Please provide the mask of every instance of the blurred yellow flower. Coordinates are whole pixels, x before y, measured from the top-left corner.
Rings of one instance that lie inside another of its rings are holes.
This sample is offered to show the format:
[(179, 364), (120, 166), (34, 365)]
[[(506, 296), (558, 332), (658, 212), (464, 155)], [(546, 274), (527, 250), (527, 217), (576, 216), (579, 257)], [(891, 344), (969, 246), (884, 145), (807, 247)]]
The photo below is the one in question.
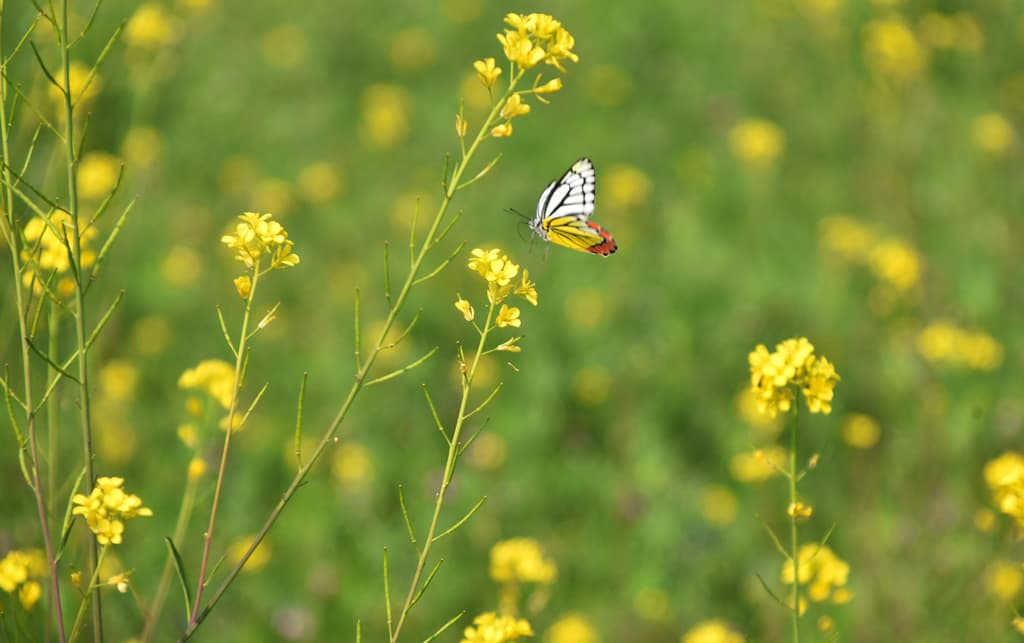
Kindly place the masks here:
[(764, 168), (772, 166), (783, 152), (785, 145), (785, 135), (779, 126), (770, 121), (762, 119), (749, 119), (739, 123), (732, 128), (729, 135), (729, 144), (734, 155), (742, 162), (754, 167)]
[(129, 166), (134, 167), (145, 167), (153, 165), (163, 154), (164, 145), (161, 135), (156, 129), (151, 127), (138, 126), (130, 129), (122, 142), (120, 150), (122, 155)]
[(475, 317), (475, 311), (470, 302), (461, 298), (461, 295), (455, 303), (455, 308), (462, 313), (466, 321), (472, 321)]
[(581, 368), (573, 375), (571, 382), (574, 398), (584, 406), (592, 407), (597, 406), (605, 402), (612, 387), (613, 382), (610, 374), (605, 367), (596, 366)]
[(105, 399), (116, 401), (130, 400), (134, 397), (139, 379), (139, 371), (136, 365), (126, 359), (112, 359), (104, 364), (99, 372), (100, 389)]
[(461, 643), (504, 643), (514, 641), (526, 636), (533, 637), (533, 632), (529, 623), (525, 620), (507, 616), (498, 616), (492, 612), (488, 612), (476, 617), (473, 622), (474, 626), (465, 628)]
[(986, 589), (992, 596), (1005, 603), (1012, 603), (1024, 586), (1024, 574), (1019, 563), (1003, 560), (996, 560), (989, 565), (984, 576), (984, 581)]
[(760, 482), (779, 474), (781, 470), (785, 470), (788, 457), (788, 450), (774, 445), (767, 448), (744, 452), (735, 455), (730, 459), (729, 468), (731, 475), (740, 482), (749, 483)]
[(421, 70), (430, 66), (435, 60), (437, 48), (433, 37), (429, 31), (421, 27), (414, 27), (400, 30), (392, 37), (389, 52), (390, 61), (394, 68), (400, 71), (408, 72)]
[[(91, 68), (80, 61), (71, 61), (68, 71), (70, 79), (71, 97), (73, 103), (77, 106), (87, 103), (96, 97), (102, 89), (103, 83), (102, 77), (98, 73), (90, 78)], [(64, 95), (62, 90), (63, 86), (64, 71), (62, 67), (55, 72), (54, 78), (60, 84), (60, 88), (50, 84), (48, 89), (51, 100), (58, 106), (58, 113), (63, 116)]]
[(975, 527), (979, 532), (986, 533), (991, 533), (995, 527), (997, 522), (997, 517), (994, 512), (987, 508), (983, 507), (976, 510), (973, 516), (973, 522)]
[(541, 546), (537, 541), (529, 538), (514, 538), (495, 543), (490, 552), (490, 575), (493, 581), (504, 583), (530, 583), (551, 584), (556, 580), (557, 568), (554, 562), (544, 556)]
[(524, 269), (522, 276), (522, 280), (520, 284), (515, 290), (515, 294), (521, 297), (534, 306), (538, 306), (538, 295), (535, 287), (535, 283), (529, 280), (529, 271)]
[(282, 69), (294, 69), (300, 65), (306, 60), (308, 51), (308, 41), (305, 31), (299, 26), (295, 24), (281, 24), (268, 31), (262, 38), (260, 42), (260, 48), (265, 61), (272, 66)]
[(161, 264), (161, 273), (164, 280), (169, 284), (176, 287), (186, 287), (196, 284), (202, 272), (203, 258), (195, 249), (187, 245), (175, 244), (170, 249)]
[(1004, 155), (1011, 147), (1015, 140), (1015, 134), (1013, 128), (1008, 119), (997, 113), (986, 113), (975, 118), (972, 124), (972, 139), (975, 146), (983, 152), (996, 156)]
[(234, 366), (222, 360), (217, 359), (203, 360), (198, 365), (183, 372), (178, 381), (178, 387), (184, 389), (193, 389), (205, 391), (225, 409), (229, 409), (232, 401), (235, 373)]
[(757, 392), (748, 386), (737, 393), (735, 401), (737, 411), (744, 422), (752, 427), (756, 445), (773, 442), (785, 425), (779, 416), (771, 417), (759, 411), (759, 398)]
[[(70, 241), (67, 236), (71, 229), (71, 217), (64, 212), (56, 210), (50, 213), (48, 221), (36, 216), (31, 218), (23, 228), (23, 234), (27, 243), (21, 253), (22, 260), (27, 264), (22, 279), (26, 286), (34, 286), (35, 292), (42, 292), (41, 281), (45, 282), (49, 278), (48, 272), (64, 273), (69, 271), (71, 263), (68, 248)], [(96, 254), (86, 246), (98, 233), (94, 227), (84, 227), (84, 222), (79, 220), (79, 234), (82, 247), (82, 266), (88, 268), (94, 263)], [(67, 295), (73, 292), (74, 284), (69, 281), (70, 290), (59, 285), (58, 294)]]
[(171, 323), (164, 317), (153, 315), (142, 317), (135, 321), (131, 328), (130, 337), (132, 349), (143, 356), (151, 356), (160, 354), (167, 348), (171, 337)]
[(457, 96), (465, 105), (468, 110), (486, 111), (490, 106), (491, 100), (491, 95), (477, 72), (468, 72), (462, 78), (459, 84)]
[(511, 136), (513, 129), (511, 123), (504, 123), (493, 127), (491, 131), (491, 135), (496, 138), (499, 138)]
[(929, 324), (919, 332), (916, 341), (918, 350), (925, 359), (933, 363), (943, 363), (965, 367), (975, 370), (988, 371), (996, 369), (1003, 363), (1004, 349), (1001, 343), (983, 331), (967, 331), (947, 321), (940, 320)]
[(351, 489), (361, 487), (372, 481), (374, 474), (374, 464), (369, 450), (362, 444), (352, 441), (346, 441), (338, 444), (331, 459), (331, 470), (334, 477), (344, 489)]
[(468, 463), (471, 467), (485, 471), (493, 471), (501, 468), (507, 460), (507, 443), (498, 433), (483, 432), (472, 443), (467, 453)]
[(98, 477), (95, 487), (88, 496), (76, 493), (72, 498), (72, 515), (81, 515), (85, 518), (90, 529), (96, 535), (99, 545), (118, 544), (122, 542), (125, 521), (141, 516), (153, 516), (152, 511), (142, 505), (142, 500), (137, 496), (125, 493), (122, 487), (125, 479), (118, 477)]
[(194, 423), (189, 422), (179, 425), (176, 432), (178, 437), (187, 448), (195, 448), (198, 438), (198, 429)]
[[(822, 602), (830, 600), (837, 604), (848, 602), (852, 597), (844, 587), (848, 582), (849, 565), (838, 557), (828, 546), (813, 543), (801, 545), (798, 552), (799, 566), (799, 585), (807, 585), (805, 596), (814, 602)], [(786, 560), (783, 565), (781, 575), (782, 583), (794, 584), (794, 565), (792, 560)], [(840, 588), (845, 590), (840, 592)]]
[(249, 275), (241, 275), (233, 280), (237, 292), (243, 301), (247, 301), (251, 295), (252, 285), (252, 281)]
[(412, 101), (407, 91), (398, 85), (386, 84), (373, 84), (364, 91), (362, 97), (362, 115), (360, 125), (360, 132), (363, 142), (371, 148), (387, 150), (406, 139), (411, 129), (410, 122), (412, 111)]
[(140, 4), (125, 26), (124, 37), (128, 46), (143, 49), (157, 49), (175, 44), (180, 38), (182, 29), (179, 20), (175, 17), (161, 4), (154, 2)]
[(269, 177), (259, 180), (253, 189), (252, 202), (259, 203), (264, 211), (273, 212), (278, 215), (287, 214), (293, 209), (295, 201), (294, 189), (288, 181), (282, 179)]
[(43, 551), (38, 549), (28, 549), (26, 550), (10, 550), (0, 561), (0, 590), (10, 594), (17, 593), (18, 599), (25, 610), (31, 610), (38, 601), (41, 595), (41, 587), (38, 580), (47, 576), (49, 571)]
[(919, 75), (927, 62), (927, 51), (919, 42), (911, 29), (900, 17), (889, 17), (869, 22), (866, 28), (864, 48), (867, 64), (876, 74), (898, 81), (909, 80)]
[(307, 201), (316, 205), (322, 205), (329, 202), (342, 194), (345, 186), (344, 175), (337, 164), (327, 161), (320, 161), (306, 166), (299, 173), (297, 181), (300, 192)]
[[(250, 556), (242, 570), (243, 573), (255, 573), (264, 568), (271, 558), (273, 552), (268, 539), (264, 538)], [(253, 543), (255, 534), (239, 537), (228, 546), (226, 557), (230, 564), (236, 564), (241, 561), (246, 552)]]
[(869, 266), (874, 274), (880, 279), (902, 292), (907, 291), (918, 283), (922, 269), (920, 255), (911, 247), (900, 240), (887, 240), (874, 247), (869, 256)]
[(703, 490), (700, 500), (700, 506), (701, 514), (705, 521), (715, 526), (724, 527), (730, 525), (735, 521), (738, 511), (738, 504), (735, 494), (723, 485), (709, 485)]
[(601, 638), (598, 631), (585, 615), (578, 613), (568, 613), (561, 617), (549, 627), (544, 636), (544, 643), (601, 643)]
[(505, 119), (510, 119), (530, 113), (530, 104), (524, 103), (520, 93), (514, 93), (506, 102), (500, 111), (500, 116)]
[(834, 215), (823, 218), (819, 226), (819, 237), (821, 245), (827, 250), (836, 254), (847, 261), (866, 261), (871, 249), (876, 244), (876, 236), (872, 229), (854, 218), (846, 215)]
[(745, 637), (723, 621), (719, 620), (709, 620), (699, 623), (685, 633), (681, 639), (681, 643), (744, 643)]
[(561, 90), (563, 86), (562, 80), (557, 77), (549, 81), (530, 90), (530, 93), (537, 94), (549, 94), (557, 92)]
[(109, 194), (117, 181), (122, 163), (117, 157), (105, 152), (89, 152), (83, 156), (79, 163), (77, 173), (77, 180), (79, 195), (84, 199), (96, 200), (104, 198)]
[(1015, 519), (1019, 525), (1024, 525), (1024, 455), (1017, 452), (1006, 452), (985, 464), (984, 470), (984, 479), (1000, 512), (1009, 515)]
[(189, 480), (196, 480), (202, 477), (205, 473), (207, 469), (207, 463), (202, 457), (195, 457), (190, 460), (187, 471), (187, 476)]
[(880, 426), (877, 420), (868, 415), (856, 413), (845, 415), (841, 425), (841, 435), (845, 442), (850, 446), (861, 449), (868, 449), (877, 444), (880, 437)]
[(617, 209), (639, 208), (647, 204), (652, 186), (651, 180), (642, 170), (628, 165), (619, 164), (611, 166), (603, 175), (603, 191), (602, 195), (604, 205)]
[(807, 360), (806, 367), (805, 380), (801, 390), (805, 397), (809, 410), (813, 413), (822, 413), (827, 414), (831, 412), (834, 386), (839, 379), (834, 367), (826, 358), (812, 356)]

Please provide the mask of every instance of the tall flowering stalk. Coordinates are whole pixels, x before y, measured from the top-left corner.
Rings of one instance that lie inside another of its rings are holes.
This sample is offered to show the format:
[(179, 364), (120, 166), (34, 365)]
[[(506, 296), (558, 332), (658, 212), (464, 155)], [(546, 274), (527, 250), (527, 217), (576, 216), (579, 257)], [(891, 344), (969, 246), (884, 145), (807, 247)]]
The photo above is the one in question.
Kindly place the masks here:
[[(394, 643), (398, 640), (409, 613), (437, 571), (436, 566), (422, 587), (421, 580), (433, 544), (442, 537), (451, 533), (466, 521), (482, 504), (482, 499), (459, 521), (439, 535), (440, 520), (447, 492), (453, 479), (458, 458), (472, 442), (473, 437), (463, 443), (462, 434), (466, 421), (484, 409), (501, 388), (500, 384), (472, 410), (468, 409), (474, 379), (482, 357), (493, 352), (520, 352), (520, 336), (514, 336), (502, 342), (489, 344), (490, 335), (499, 329), (521, 328), (520, 308), (504, 303), (514, 295), (536, 306), (538, 301), (536, 288), (525, 269), (518, 280), (520, 266), (514, 263), (498, 249), (473, 249), (467, 266), (485, 281), (487, 290), (486, 314), (482, 324), (477, 323), (475, 309), (469, 301), (458, 296), (454, 306), (473, 327), (479, 336), (475, 350), (468, 359), (459, 346), (458, 365), (461, 376), (461, 399), (453, 427), (448, 432), (441, 422), (427, 392), (427, 398), (439, 430), (447, 444), (448, 452), (430, 523), (422, 542), (415, 570), (404, 603), (392, 628), (390, 595), (386, 595), (390, 642)], [(406, 513), (407, 526), (414, 546), (418, 540)], [(435, 636), (454, 623), (454, 618), (438, 631)]]
[[(415, 225), (411, 225), (408, 273), (395, 292), (391, 286), (389, 247), (385, 244), (385, 299), (388, 304), (388, 313), (376, 337), (364, 352), (361, 337), (359, 294), (357, 290), (355, 312), (355, 372), (352, 384), (333, 420), (327, 426), (308, 459), (301, 463), (291, 482), (254, 537), (251, 543), (204, 605), (197, 594), (182, 639), (190, 638), (225, 593), (275, 523), (310, 471), (331, 443), (358, 396), (365, 387), (385, 382), (419, 365), (434, 353), (436, 348), (406, 367), (371, 378), (374, 365), (381, 352), (397, 344), (389, 336), (413, 288), (440, 273), (463, 250), (461, 244), (436, 266), (427, 271), (425, 262), (433, 249), (442, 242), (459, 217), (449, 215), (449, 208), (456, 193), (485, 177), (498, 161), (497, 157), (485, 164), (471, 178), (466, 178), (481, 145), (487, 140), (512, 135), (511, 120), (531, 112), (523, 97), (532, 96), (547, 103), (545, 96), (559, 91), (563, 85), (560, 77), (546, 78), (539, 72), (529, 88), (519, 88), (527, 73), (543, 64), (565, 74), (564, 61), (576, 62), (578, 58), (572, 50), (574, 39), (556, 19), (544, 14), (508, 14), (504, 20), (511, 28), (497, 35), (507, 60), (507, 67), (500, 66), (490, 57), (473, 64), (481, 81), (492, 94), (492, 107), (473, 137), (469, 138), (469, 123), (461, 109), (456, 115), (454, 127), (462, 155), (452, 168), (446, 165), (443, 182), (444, 196), (424, 236), (417, 242)], [(488, 317), (514, 327), (518, 320), (511, 308), (495, 310), (488, 308)], [(494, 99), (494, 88), (507, 68), (508, 83), (501, 95)], [(402, 339), (413, 329), (418, 317), (414, 317), (406, 326)], [(203, 588), (213, 579), (201, 578), (197, 587)], [(239, 291), (256, 284), (235, 283)], [(516, 350), (514, 341), (501, 350)], [(405, 601), (411, 609), (413, 599)], [(421, 567), (414, 577), (418, 579)]]
[[(813, 509), (801, 499), (798, 493), (798, 484), (808, 470), (817, 464), (817, 456), (812, 457), (806, 470), (798, 470), (798, 422), (799, 410), (798, 395), (802, 395), (810, 412), (829, 414), (835, 385), (839, 379), (834, 367), (826, 358), (814, 354), (814, 346), (805, 338), (793, 338), (778, 344), (772, 353), (763, 345), (759, 345), (749, 354), (750, 382), (760, 412), (774, 419), (779, 413), (792, 412), (788, 466), (780, 471), (788, 481), (789, 504), (786, 512), (790, 523), (789, 550), (779, 545), (780, 550), (786, 551), (786, 560), (782, 574), (782, 581), (793, 585), (792, 596), (782, 603), (790, 608), (793, 641), (798, 643), (800, 636), (800, 616), (806, 608), (801, 592), (801, 584), (807, 583), (811, 577), (811, 562), (819, 557), (826, 558), (824, 543), (799, 546), (798, 524), (811, 516)], [(819, 590), (811, 599), (823, 600)], [(841, 576), (845, 585), (845, 571)]]

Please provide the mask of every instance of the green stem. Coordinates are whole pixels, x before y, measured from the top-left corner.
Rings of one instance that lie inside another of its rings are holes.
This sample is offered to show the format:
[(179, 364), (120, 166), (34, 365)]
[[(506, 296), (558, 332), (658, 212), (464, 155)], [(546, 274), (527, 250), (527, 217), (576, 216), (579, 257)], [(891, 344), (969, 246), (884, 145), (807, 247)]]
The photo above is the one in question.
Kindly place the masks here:
[(797, 441), (799, 404), (794, 404), (793, 418), (790, 441), (789, 484), (790, 506), (790, 541), (794, 578), (793, 582), (792, 629), (793, 643), (799, 643), (800, 621), (800, 564), (798, 548), (798, 514), (796, 510), (797, 496)]
[(261, 273), (259, 259), (252, 270), (251, 287), (246, 303), (237, 348), (232, 398), (229, 410), (228, 419), (208, 526), (204, 536), (204, 546), (195, 595), (192, 617), (189, 622), (189, 628), (193, 628), (198, 622), (199, 608), (204, 590), (208, 582), (206, 577), (215, 525), (221, 497), (229, 452), (231, 437), (235, 430), (234, 419), (236, 413), (243, 366), (248, 343), (252, 306)]
[[(75, 328), (78, 351), (79, 411), (83, 448), (83, 461), (88, 487), (92, 487), (96, 480), (94, 472), (89, 384), (88, 373), (88, 352), (86, 326), (85, 290), (86, 286), (81, 241), (82, 232), (79, 226), (79, 205), (77, 187), (77, 153), (75, 141), (74, 114), (74, 105), (70, 75), (69, 0), (61, 2), (61, 15), (60, 27), (57, 31), (63, 69), (63, 90), (65, 126), (64, 136), (68, 199), (68, 213), (71, 221), (68, 226), (75, 274)], [(101, 643), (103, 639), (102, 604), (99, 587), (92, 587), (92, 608), (93, 638), (96, 643)], [(89, 570), (95, 570), (98, 563), (98, 551), (95, 539), (89, 538)]]
[(363, 387), (367, 376), (380, 352), (387, 343), (388, 334), (398, 317), (428, 254), (431, 249), (461, 179), (480, 144), (490, 136), (490, 130), (504, 104), (525, 72), (519, 71), (513, 78), (503, 97), (495, 103), (469, 148), (454, 170), (436, 215), (410, 268), (407, 276), (389, 311), (377, 340), (363, 364), (356, 372), (353, 383), (338, 412), (327, 428), (306, 464), (300, 468), (278, 502), (268, 516), (247, 550), (229, 572), (206, 606), (202, 610), (196, 609), (180, 640), (185, 640), (191, 637), (236, 578), (245, 564), (273, 526), (284, 509), (328, 446), (332, 444), (334, 437)]
[(454, 475), (455, 466), (459, 453), (460, 444), (459, 440), (466, 416), (466, 411), (473, 379), (482, 355), (488, 334), (492, 328), (491, 324), (497, 303), (489, 305), (487, 316), (472, 363), (462, 382), (462, 394), (455, 426), (450, 439), (448, 453), (443, 475), (436, 498), (435, 505), (429, 529), (424, 539), (423, 544), (403, 607), (390, 639), (390, 643), (397, 641), (406, 618), (412, 607), (437, 529), (446, 494)]
[[(0, 146), (4, 162), (3, 173), (3, 197), (2, 208), (6, 215), (0, 218), (3, 236), (7, 239), (10, 255), (20, 341), (25, 410), (28, 438), (28, 464), (30, 481), (49, 570), (50, 592), (48, 607), (55, 618), (59, 642), (64, 643), (67, 639), (65, 629), (59, 581), (59, 573), (40, 473), (37, 431), (37, 410), (32, 392), (31, 353), (29, 342), (28, 315), (26, 296), (22, 279), (23, 267), (20, 262), (19, 225), (14, 213), (13, 177), (10, 170), (9, 121), (7, 110), (8, 83), (3, 81), (0, 85)], [(2, 39), (5, 2), (0, 0), (0, 59), (7, 58)], [(19, 448), (25, 448), (26, 444), (20, 443)], [(51, 478), (53, 463), (51, 459)], [(3, 70), (6, 76), (6, 65)]]

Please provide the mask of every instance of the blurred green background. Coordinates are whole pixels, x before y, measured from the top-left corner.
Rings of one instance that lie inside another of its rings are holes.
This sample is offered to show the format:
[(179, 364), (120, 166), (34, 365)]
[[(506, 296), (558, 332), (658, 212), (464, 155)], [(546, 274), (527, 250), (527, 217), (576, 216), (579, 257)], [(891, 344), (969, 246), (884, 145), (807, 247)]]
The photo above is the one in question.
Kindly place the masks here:
[[(479, 162), (502, 153), (497, 169), (454, 201), (464, 215), (444, 247), (499, 247), (531, 272), (541, 305), (523, 308), (523, 353), (486, 364), (479, 391), (504, 381), (483, 436), (460, 465), (444, 522), (452, 522), (484, 495), (489, 500), (464, 528), (437, 547), (445, 565), (408, 625), (408, 637), (422, 639), (461, 609), (471, 616), (498, 607), (499, 586), (488, 578), (488, 551), (498, 540), (533, 537), (558, 567), (558, 580), (524, 612), (542, 641), (676, 641), (702, 620), (722, 619), (754, 641), (788, 638), (788, 616), (759, 586), (758, 573), (781, 596), (781, 557), (763, 527), (785, 530), (786, 482), (752, 463), (752, 451), (788, 438), (750, 412), (747, 355), (757, 345), (805, 335), (841, 374), (831, 415), (801, 415), (801, 460), (821, 454), (800, 488), (815, 512), (802, 531), (808, 543), (822, 538), (850, 568), (848, 605), (812, 604), (806, 622), (810, 641), (820, 616), (832, 617), (841, 641), (1009, 641), (1022, 586), (1021, 551), (1008, 517), (996, 515), (981, 473), (986, 461), (1021, 445), (1024, 414), (1021, 359), (1024, 304), (1019, 245), (1024, 238), (1021, 123), (1024, 118), (1024, 10), (1014, 1), (773, 0), (727, 3), (660, 2), (638, 3), (551, 2), (544, 5), (575, 37), (579, 63), (569, 65), (564, 89), (515, 122), (511, 138), (487, 141)], [(131, 19), (85, 104), (91, 117), (80, 179), (101, 196), (120, 160), (127, 172), (118, 203), (139, 199), (88, 303), (95, 316), (123, 288), (126, 299), (93, 353), (98, 475), (121, 475), (156, 515), (131, 523), (117, 556), (139, 594), (149, 599), (162, 567), (192, 453), (178, 437), (190, 393), (177, 388), (179, 374), (206, 358), (228, 359), (214, 307), (236, 328), (241, 308), (231, 282), (239, 267), (218, 241), (242, 211), (272, 212), (288, 231), (303, 262), (262, 282), (260, 311), (280, 300), (277, 319), (256, 339), (249, 368), (249, 395), (265, 380), (271, 388), (233, 447), (216, 553), (256, 531), (294, 473), (293, 430), (299, 382), (309, 372), (303, 435), (319, 436), (341, 404), (353, 376), (352, 293), (361, 289), (365, 329), (383, 320), (382, 243), (391, 241), (393, 273), (403, 271), (413, 210), (419, 198), (421, 228), (440, 204), (443, 155), (459, 150), (452, 123), (461, 97), (473, 133), (488, 107), (471, 62), (500, 52), (503, 13), (537, 8), (469, 0), (392, 4), (221, 0), (107, 1), (76, 56), (88, 66), (119, 22)], [(445, 453), (420, 389), (427, 383), (445, 419), (458, 410), (455, 345), (475, 336), (452, 305), (458, 292), (483, 310), (485, 293), (462, 259), (413, 293), (401, 322), (424, 309), (410, 340), (382, 360), (378, 375), (439, 345), (438, 356), (404, 377), (364, 391), (332, 448), (271, 533), (264, 564), (251, 566), (204, 626), (197, 640), (353, 640), (357, 618), (368, 641), (384, 637), (382, 549), (391, 553), (392, 591), (404, 596), (414, 559), (397, 501), (400, 483), (420, 531), (428, 520)], [(595, 219), (615, 235), (621, 249), (608, 259), (542, 246), (506, 208), (531, 213), (540, 190), (582, 155), (594, 159), (599, 183)], [(0, 548), (40, 546), (32, 499), (21, 479), (13, 436), (5, 431)], [(197, 423), (209, 469), (182, 554), (197, 565), (221, 434), (214, 420)], [(109, 641), (138, 636), (142, 620), (131, 594), (109, 594)], [(46, 111), (52, 100), (29, 52), (21, 53), (10, 74)], [(63, 462), (79, 459), (71, 388), (61, 397)], [(4, 364), (19, 360), (12, 296), (0, 301)], [(33, 14), (18, 2), (3, 18), (6, 43), (23, 33)], [(176, 637), (182, 618), (180, 597), (170, 594), (158, 641)], [(61, 165), (40, 149), (36, 180), (59, 192)], [(573, 612), (590, 624), (571, 635), (550, 627)], [(13, 122), (21, 151), (34, 122), (24, 109)], [(73, 4), (80, 26), (90, 6)], [(46, 28), (32, 37), (46, 53)], [(457, 642), (461, 625), (441, 638)]]

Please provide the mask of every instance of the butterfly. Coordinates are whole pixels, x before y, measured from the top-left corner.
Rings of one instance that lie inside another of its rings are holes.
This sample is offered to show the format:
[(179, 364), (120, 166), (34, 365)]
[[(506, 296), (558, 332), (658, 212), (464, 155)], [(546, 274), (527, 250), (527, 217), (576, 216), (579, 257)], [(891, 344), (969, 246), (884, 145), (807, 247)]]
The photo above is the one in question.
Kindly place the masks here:
[(538, 201), (536, 215), (528, 224), (534, 233), (543, 239), (571, 249), (606, 256), (616, 252), (618, 247), (611, 234), (589, 219), (595, 208), (596, 178), (594, 166), (590, 159), (584, 157), (574, 163), (561, 178), (550, 183), (542, 193)]

